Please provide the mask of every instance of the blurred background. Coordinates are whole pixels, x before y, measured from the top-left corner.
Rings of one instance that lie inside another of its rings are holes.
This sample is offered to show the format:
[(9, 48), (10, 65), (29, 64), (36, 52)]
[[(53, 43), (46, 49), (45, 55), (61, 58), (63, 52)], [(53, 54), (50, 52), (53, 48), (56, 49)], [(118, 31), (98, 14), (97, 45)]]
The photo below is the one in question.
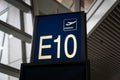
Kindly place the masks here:
[(21, 63), (28, 63), (30, 62), (31, 52), (32, 41), (34, 25), (35, 16), (40, 15), (47, 15), (52, 14), (67, 13), (74, 12), (85, 11), (86, 15), (87, 36), (87, 46), (88, 57), (91, 63), (91, 80), (120, 80), (120, 0), (0, 0), (0, 80), (19, 80), (20, 70)]

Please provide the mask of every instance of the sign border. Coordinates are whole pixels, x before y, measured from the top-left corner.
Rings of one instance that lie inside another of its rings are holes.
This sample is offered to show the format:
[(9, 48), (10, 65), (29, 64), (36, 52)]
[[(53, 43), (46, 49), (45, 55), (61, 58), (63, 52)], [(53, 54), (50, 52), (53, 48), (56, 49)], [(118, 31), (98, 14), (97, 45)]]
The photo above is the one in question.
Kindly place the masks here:
[(23, 80), (23, 76), (24, 78), (23, 73), (23, 71), (24, 73), (23, 68), (26, 67), (32, 68), (30, 67), (34, 68), (38, 66), (41, 67), (45, 67), (43, 66), (47, 67), (45, 66), (49, 67), (53, 67), (51, 66), (56, 67), (60, 67), (69, 66), (73, 66), (80, 65), (78, 66), (84, 65), (85, 69), (84, 72), (85, 70), (85, 77), (84, 75), (85, 79), (86, 80), (91, 80), (90, 74), (91, 76), (90, 72), (91, 74), (90, 67), (90, 61), (88, 60), (84, 62), (73, 63), (71, 64), (72, 63), (59, 64), (53, 64), (49, 63), (49, 64), (44, 63), (40, 64), (34, 63), (23, 63), (21, 66), (20, 71), (21, 69), (20, 76), (20, 80)]

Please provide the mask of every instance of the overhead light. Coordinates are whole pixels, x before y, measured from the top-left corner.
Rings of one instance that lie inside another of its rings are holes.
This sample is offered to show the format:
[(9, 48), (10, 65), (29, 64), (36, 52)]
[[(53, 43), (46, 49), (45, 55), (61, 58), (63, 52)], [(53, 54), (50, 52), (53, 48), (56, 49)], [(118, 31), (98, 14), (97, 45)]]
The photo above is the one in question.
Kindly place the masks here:
[(13, 36), (11, 33), (9, 36), (10, 39), (14, 37)]
[(0, 50), (3, 50), (5, 48), (2, 46), (1, 45)]

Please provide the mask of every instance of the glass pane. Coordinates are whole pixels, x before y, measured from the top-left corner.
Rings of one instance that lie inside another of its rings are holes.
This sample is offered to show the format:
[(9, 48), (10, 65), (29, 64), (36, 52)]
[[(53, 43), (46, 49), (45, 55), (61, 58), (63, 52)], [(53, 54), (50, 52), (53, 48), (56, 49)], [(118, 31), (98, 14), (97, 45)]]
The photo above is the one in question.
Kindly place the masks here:
[(6, 22), (7, 18), (8, 12), (3, 13), (5, 14), (0, 15), (0, 20), (1, 20), (5, 22)]
[(1, 63), (11, 66), (15, 68), (20, 69), (20, 66), (22, 62), (22, 55), (21, 44), (21, 40), (18, 39), (11, 35), (5, 34), (4, 32), (0, 31), (0, 59)]
[(18, 80), (20, 79), (12, 76), (9, 76), (9, 80)]
[(5, 0), (0, 0), (0, 12), (2, 12), (4, 10), (8, 8), (8, 6), (7, 2), (3, 1)]
[[(0, 63), (5, 64), (12, 67), (19, 69), (20, 69), (20, 68), (22, 61), (22, 47), (21, 40), (15, 37), (11, 34), (6, 34), (5, 32), (1, 31), (0, 32)], [(8, 8), (4, 14), (0, 15), (0, 20), (1, 20), (19, 29), (21, 29), (20, 22), (20, 10), (13, 6), (9, 4), (6, 3), (7, 5), (7, 7), (4, 9)], [(31, 35), (32, 35), (33, 31), (32, 16), (31, 12), (27, 13), (24, 13), (25, 28), (25, 32)], [(0, 80), (17, 80), (19, 79), (11, 76), (10, 76), (0, 73)], [(26, 49), (27, 57), (27, 61), (30, 62), (31, 46), (31, 44), (26, 43)], [(4, 0), (0, 0), (0, 6), (0, 10), (2, 10), (2, 7), (5, 5), (1, 3), (1, 1), (5, 1)], [(30, 2), (30, 0), (26, 0), (26, 2)], [(8, 6), (9, 5), (9, 8)]]
[(9, 37), (8, 43), (9, 43), (8, 47), (9, 51), (8, 50), (9, 54), (8, 52), (9, 55), (8, 59), (9, 57), (9, 62), (8, 62), (10, 66), (14, 67), (18, 69), (20, 69), (20, 65), (22, 62), (22, 51), (21, 44), (21, 40), (18, 39), (14, 37), (10, 38)]
[(9, 4), (8, 17), (7, 16), (8, 20), (7, 23), (19, 29), (21, 29), (20, 26), (20, 13), (19, 9), (18, 9), (15, 7)]
[(1, 46), (0, 55), (0, 62), (7, 65), (8, 63), (8, 35), (3, 32), (1, 32), (1, 36), (0, 37), (1, 37), (0, 44), (1, 42), (0, 48)]
[(31, 47), (32, 45), (28, 43), (26, 43), (26, 47), (27, 59), (28, 64), (30, 62), (31, 54)]
[[(24, 20), (25, 32), (31, 35), (33, 35), (33, 26), (32, 17), (32, 13), (30, 12), (28, 13), (24, 13)], [(31, 50), (31, 45), (32, 47), (31, 43), (26, 43), (26, 48), (27, 60), (28, 64), (30, 62)], [(32, 1), (28, 0), (24, 0), (26, 3), (30, 5), (30, 2)]]
[(6, 74), (0, 73), (0, 80), (8, 80), (8, 75)]
[(24, 22), (25, 32), (31, 35), (33, 34), (33, 27), (32, 16), (31, 12), (27, 13), (24, 13)]
[[(8, 62), (8, 35), (6, 34), (2, 31), (0, 31), (0, 63), (6, 64), (7, 66)], [(7, 21), (7, 17), (8, 13), (7, 11), (5, 12), (3, 12), (5, 13), (0, 16), (0, 20), (4, 21), (5, 23)], [(4, 4), (4, 3), (3, 2), (3, 4)]]

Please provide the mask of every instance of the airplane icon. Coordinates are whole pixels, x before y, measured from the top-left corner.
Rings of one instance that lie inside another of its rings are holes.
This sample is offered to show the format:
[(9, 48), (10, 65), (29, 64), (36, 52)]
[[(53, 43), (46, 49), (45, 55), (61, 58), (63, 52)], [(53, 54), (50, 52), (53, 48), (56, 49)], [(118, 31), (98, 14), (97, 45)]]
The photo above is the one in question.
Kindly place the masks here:
[(78, 21), (74, 21), (72, 22), (68, 22), (67, 21), (66, 26), (70, 26)]

